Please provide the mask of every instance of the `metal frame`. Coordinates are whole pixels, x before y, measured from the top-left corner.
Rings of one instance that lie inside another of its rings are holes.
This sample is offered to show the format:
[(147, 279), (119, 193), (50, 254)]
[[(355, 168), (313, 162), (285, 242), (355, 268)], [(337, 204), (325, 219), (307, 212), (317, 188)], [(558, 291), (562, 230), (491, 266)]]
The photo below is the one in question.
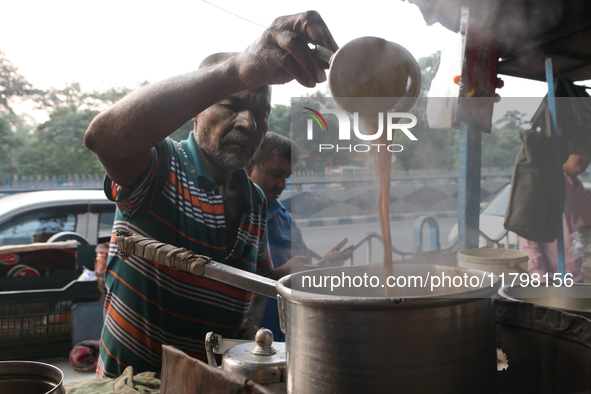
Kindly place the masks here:
[[(433, 251), (447, 252), (453, 250), (457, 245), (457, 240), (447, 248), (441, 250), (439, 239), (439, 228), (436, 220), (434, 217), (422, 215), (416, 218), (413, 228), (413, 252), (405, 252), (398, 249), (392, 245), (392, 249), (393, 255), (398, 256), (403, 260), (413, 257), (417, 253), (423, 252), (422, 247), (422, 230), (426, 222), (430, 228), (430, 246)], [(348, 265), (353, 267), (355, 259), (354, 256), (355, 251), (364, 245), (366, 246), (366, 265), (371, 264), (372, 258), (372, 240), (376, 240), (382, 243), (382, 236), (375, 232), (370, 232), (356, 242), (353, 246), (351, 256)], [(322, 256), (309, 249), (310, 256), (316, 260), (321, 260)], [(500, 240), (507, 234), (506, 230), (496, 241), (497, 245)], [(491, 238), (485, 237), (490, 240)], [(495, 240), (490, 241), (495, 242)]]

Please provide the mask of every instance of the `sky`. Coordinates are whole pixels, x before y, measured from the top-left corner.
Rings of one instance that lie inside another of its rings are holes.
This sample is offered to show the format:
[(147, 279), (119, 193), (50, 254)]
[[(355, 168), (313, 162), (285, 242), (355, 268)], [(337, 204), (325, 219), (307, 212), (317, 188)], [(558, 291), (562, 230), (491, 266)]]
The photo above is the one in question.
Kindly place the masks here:
[[(193, 0), (189, 1), (175, 0), (162, 1), (142, 0), (105, 0), (93, 2), (76, 0), (9, 0), (2, 5), (3, 20), (0, 26), (0, 48), (26, 78), (37, 88), (63, 88), (67, 83), (79, 82), (84, 90), (102, 90), (112, 86), (136, 87), (144, 81), (153, 82), (196, 69), (203, 58), (214, 52), (241, 51), (257, 38), (276, 17), (314, 9), (320, 13), (339, 45), (361, 36), (377, 36), (397, 43), (405, 47), (417, 58), (429, 55), (444, 48), (457, 38), (456, 34), (439, 25), (427, 26), (419, 10), (415, 5), (399, 0), (365, 0), (361, 2), (347, 2), (327, 0), (285, 2), (281, 1)], [(543, 97), (548, 89), (544, 83), (503, 76), (505, 87), (498, 93), (504, 97)], [(273, 87), (273, 104), (290, 104), (290, 99), (319, 89), (326, 90), (326, 82), (313, 89), (308, 89), (292, 82), (286, 85)], [(250, 21), (246, 20), (218, 8), (219, 6)]]

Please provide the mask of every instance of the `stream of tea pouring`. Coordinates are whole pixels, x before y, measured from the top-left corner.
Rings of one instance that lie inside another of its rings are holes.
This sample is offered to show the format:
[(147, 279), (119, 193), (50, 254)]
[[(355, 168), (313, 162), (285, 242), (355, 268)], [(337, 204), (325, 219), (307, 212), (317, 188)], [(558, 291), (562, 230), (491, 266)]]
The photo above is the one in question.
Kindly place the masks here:
[[(359, 113), (363, 134), (375, 134), (379, 128), (380, 116), (382, 127), (386, 122), (385, 118), (388, 111), (401, 112), (408, 112), (416, 101), (420, 92), (421, 80), (420, 67), (412, 55), (403, 47), (395, 43), (376, 37), (362, 37), (351, 41), (334, 53), (328, 49), (318, 46), (314, 50), (317, 56), (329, 64), (328, 83), (332, 96), (340, 107), (351, 114), (355, 112)], [(377, 205), (381, 231), (384, 256), (383, 264), (384, 280), (393, 275), (393, 265), (389, 205), (390, 195), (392, 154), (387, 148), (372, 152), (378, 179), (378, 192)], [(382, 131), (375, 143), (388, 145), (388, 133)], [(395, 288), (385, 287), (385, 297), (396, 297)]]

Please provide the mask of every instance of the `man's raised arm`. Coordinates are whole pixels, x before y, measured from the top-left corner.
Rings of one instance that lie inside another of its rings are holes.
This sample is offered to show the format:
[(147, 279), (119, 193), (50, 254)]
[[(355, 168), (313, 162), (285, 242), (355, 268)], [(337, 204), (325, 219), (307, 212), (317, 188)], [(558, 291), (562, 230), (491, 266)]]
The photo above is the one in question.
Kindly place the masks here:
[(131, 186), (148, 167), (151, 159), (151, 148), (195, 116), (221, 99), (240, 91), (257, 88), (266, 84), (283, 84), (295, 79), (304, 86), (311, 87), (327, 79), (324, 71), (327, 65), (313, 55), (308, 43), (319, 44), (336, 52), (338, 47), (319, 14), (313, 10), (308, 12), (277, 18), (269, 28), (252, 44), (242, 52), (220, 64), (170, 78), (147, 86), (132, 93), (98, 115), (91, 123), (84, 137), (85, 145), (96, 154), (111, 179), (122, 186)]

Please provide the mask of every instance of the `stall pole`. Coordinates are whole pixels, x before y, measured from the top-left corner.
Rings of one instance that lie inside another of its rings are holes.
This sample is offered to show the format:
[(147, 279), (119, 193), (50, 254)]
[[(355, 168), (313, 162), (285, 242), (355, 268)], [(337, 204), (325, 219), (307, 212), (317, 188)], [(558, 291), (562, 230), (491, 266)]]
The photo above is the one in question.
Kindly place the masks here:
[(548, 107), (550, 114), (551, 122), (550, 126), (551, 130), (552, 152), (553, 173), (555, 184), (556, 201), (558, 205), (557, 210), (557, 242), (558, 272), (563, 278), (565, 274), (564, 234), (563, 236), (563, 195), (561, 179), (561, 172), (563, 171), (560, 158), (559, 139), (558, 134), (556, 110), (553, 74), (553, 66), (551, 56), (545, 56), (545, 67), (546, 79), (548, 86)]
[[(471, 124), (469, 111), (460, 111), (459, 124), (460, 128), (459, 133), (458, 192), (458, 251), (466, 249), (479, 248), (479, 231), (481, 168), (481, 131)], [(470, 46), (469, 21), (469, 7), (461, 7), (461, 17), (462, 53), (462, 78), (466, 78), (468, 71), (468, 54)], [(459, 106), (468, 105), (467, 101), (461, 101)]]
[(458, 198), (458, 251), (466, 249), (478, 248), (479, 244), (479, 228), (481, 176), (481, 132), (464, 122), (460, 122), (459, 157)]

